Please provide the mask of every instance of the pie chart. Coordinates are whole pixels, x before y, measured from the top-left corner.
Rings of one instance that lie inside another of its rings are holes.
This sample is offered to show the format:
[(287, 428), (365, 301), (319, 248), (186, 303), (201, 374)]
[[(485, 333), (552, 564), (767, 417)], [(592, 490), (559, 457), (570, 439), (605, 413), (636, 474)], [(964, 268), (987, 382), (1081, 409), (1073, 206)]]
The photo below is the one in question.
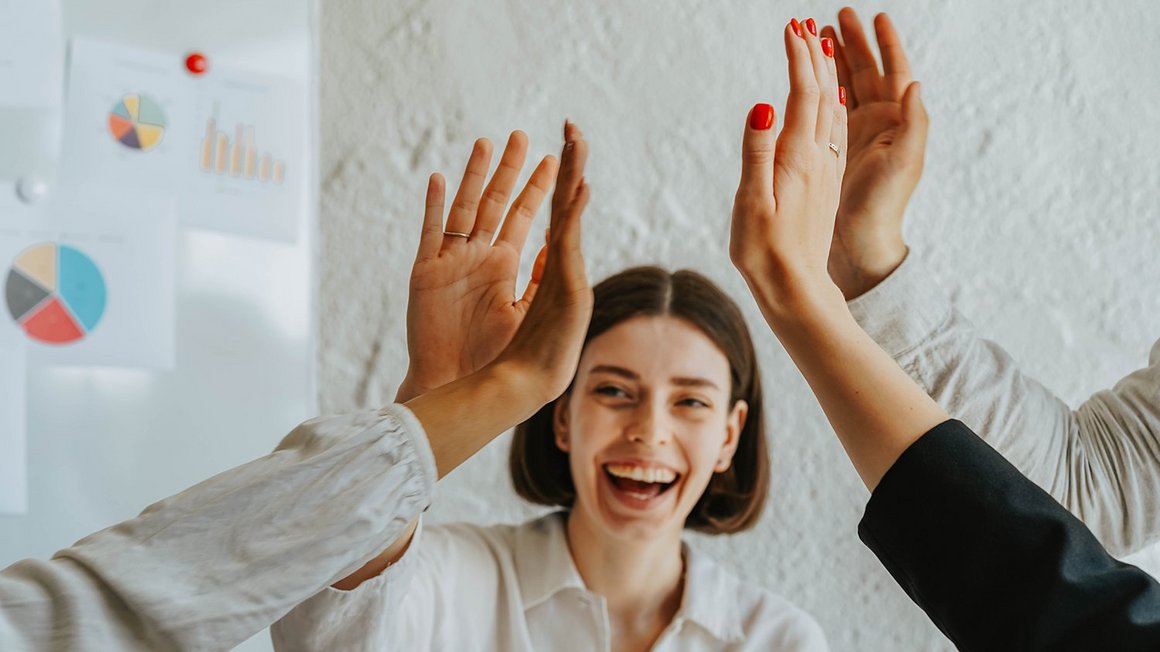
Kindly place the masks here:
[(135, 150), (148, 151), (160, 144), (164, 136), (166, 125), (165, 113), (159, 104), (146, 95), (136, 94), (128, 94), (116, 103), (108, 115), (108, 125), (111, 135), (124, 146)]
[(5, 293), (8, 310), (12, 317), (31, 339), (48, 344), (69, 344), (82, 340), (98, 325), (105, 311), (107, 294), (104, 278), (94, 261), (79, 250), (70, 246), (53, 243), (39, 243), (26, 249), (17, 256), (8, 273)]

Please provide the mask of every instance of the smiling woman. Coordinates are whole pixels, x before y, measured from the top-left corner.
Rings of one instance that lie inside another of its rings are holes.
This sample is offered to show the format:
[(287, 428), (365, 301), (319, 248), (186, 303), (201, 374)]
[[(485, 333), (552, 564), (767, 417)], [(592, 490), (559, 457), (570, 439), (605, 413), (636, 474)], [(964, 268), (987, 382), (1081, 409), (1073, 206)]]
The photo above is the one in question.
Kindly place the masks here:
[(605, 486), (578, 464), (601, 434), (626, 439), (599, 453), (600, 468), (618, 499), (632, 498), (625, 476), (638, 480), (650, 470), (677, 475), (674, 481), (661, 487), (634, 487), (657, 498), (680, 482), (680, 501), (694, 500), (694, 505), (680, 504), (684, 519), (675, 525), (715, 534), (742, 531), (755, 523), (764, 505), (769, 480), (760, 377), (754, 348), (739, 308), (718, 288), (702, 275), (686, 270), (671, 273), (656, 267), (639, 267), (612, 276), (594, 287), (595, 305), (577, 375), (568, 393), (516, 428), (511, 455), (511, 471), (516, 491), (529, 502), (573, 508), (578, 485), (585, 491)]

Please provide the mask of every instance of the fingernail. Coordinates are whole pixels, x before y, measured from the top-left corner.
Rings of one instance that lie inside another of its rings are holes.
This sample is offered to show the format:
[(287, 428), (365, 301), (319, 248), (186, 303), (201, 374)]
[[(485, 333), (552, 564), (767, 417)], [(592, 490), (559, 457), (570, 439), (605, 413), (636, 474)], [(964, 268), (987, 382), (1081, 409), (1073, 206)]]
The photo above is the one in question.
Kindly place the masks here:
[(828, 37), (823, 37), (821, 40), (821, 46), (824, 54), (828, 57), (832, 58), (834, 55), (834, 44), (832, 39)]
[(791, 19), (791, 24), (790, 22), (791, 27), (794, 32), (798, 37), (802, 37), (803, 34), (800, 23), (795, 19)]
[(751, 129), (761, 131), (767, 130), (772, 126), (774, 119), (774, 109), (770, 104), (762, 103), (755, 104), (750, 114), (749, 125)]
[(805, 21), (805, 25), (807, 29), (812, 35), (817, 36), (817, 28), (815, 20), (813, 18), (809, 18)]
[(841, 105), (845, 105), (847, 100), (846, 94), (846, 90), (843, 86), (839, 86), (838, 91), (838, 98)]

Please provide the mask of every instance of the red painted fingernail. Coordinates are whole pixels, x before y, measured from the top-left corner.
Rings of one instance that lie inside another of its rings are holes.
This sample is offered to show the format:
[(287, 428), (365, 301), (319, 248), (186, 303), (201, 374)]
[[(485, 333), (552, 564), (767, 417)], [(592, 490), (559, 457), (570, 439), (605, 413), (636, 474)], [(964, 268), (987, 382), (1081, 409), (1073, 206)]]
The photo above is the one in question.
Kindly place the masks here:
[(815, 20), (813, 18), (809, 18), (805, 20), (805, 25), (807, 29), (812, 35), (817, 36), (817, 28)]
[(839, 86), (838, 91), (838, 95), (839, 101), (841, 105), (845, 105), (847, 100), (846, 95), (846, 90), (843, 86)]
[(762, 131), (767, 130), (772, 126), (774, 119), (774, 110), (771, 105), (764, 103), (759, 103), (754, 105), (751, 111), (749, 121), (750, 129)]
[(824, 54), (828, 57), (832, 58), (834, 55), (834, 44), (832, 39), (828, 37), (823, 37), (821, 40), (821, 46)]
[(803, 35), (800, 23), (796, 19), (791, 19), (790, 25), (796, 36), (801, 37)]

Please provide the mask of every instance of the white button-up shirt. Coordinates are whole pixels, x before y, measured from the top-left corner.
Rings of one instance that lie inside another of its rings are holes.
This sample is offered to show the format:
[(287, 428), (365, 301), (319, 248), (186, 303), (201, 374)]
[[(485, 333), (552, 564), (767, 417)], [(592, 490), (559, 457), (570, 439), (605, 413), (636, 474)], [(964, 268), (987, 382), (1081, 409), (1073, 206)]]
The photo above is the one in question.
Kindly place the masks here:
[[(459, 650), (517, 652), (538, 650), (598, 652), (612, 649), (611, 630), (605, 598), (587, 589), (574, 564), (566, 539), (564, 511), (517, 525), (477, 526), (463, 523), (419, 528), (406, 555), (381, 575), (348, 592), (328, 588), (295, 609), (271, 629), (277, 650)], [(686, 544), (684, 593), (678, 613), (653, 648), (656, 652), (717, 650), (740, 651), (823, 651), (828, 649), (821, 629), (809, 615), (771, 592), (742, 581)]]

